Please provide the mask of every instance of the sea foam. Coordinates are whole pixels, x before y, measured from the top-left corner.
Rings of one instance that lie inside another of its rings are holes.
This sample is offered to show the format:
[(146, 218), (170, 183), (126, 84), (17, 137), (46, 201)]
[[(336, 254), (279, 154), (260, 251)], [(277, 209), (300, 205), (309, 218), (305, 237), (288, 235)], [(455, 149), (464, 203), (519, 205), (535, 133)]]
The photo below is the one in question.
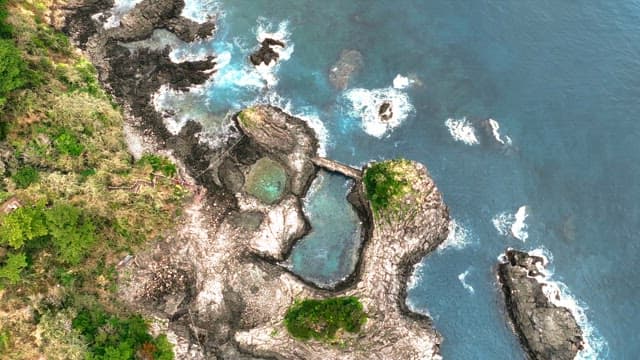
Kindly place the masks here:
[(295, 46), (291, 40), (291, 34), (289, 30), (289, 21), (283, 21), (276, 26), (265, 19), (265, 18), (261, 17), (257, 19), (257, 25), (254, 30), (258, 43), (262, 43), (266, 38), (274, 39), (283, 42), (286, 47), (282, 47), (272, 44), (271, 49), (275, 51), (279, 56), (278, 61), (267, 64), (261, 64), (255, 67), (255, 69), (265, 81), (268, 87), (273, 88), (278, 82), (276, 72), (280, 63), (290, 59), (294, 51)]
[(468, 145), (474, 145), (479, 144), (479, 142), (475, 132), (475, 128), (467, 121), (466, 116), (461, 119), (448, 118), (445, 122), (445, 124), (454, 140), (457, 141), (462, 142)]
[[(349, 90), (344, 93), (344, 97), (350, 101), (351, 107), (348, 111), (349, 116), (357, 119), (361, 119), (361, 125), (364, 131), (368, 134), (375, 137), (381, 138), (400, 125), (407, 119), (409, 115), (415, 111), (411, 103), (407, 94), (393, 87), (371, 90), (359, 88)], [(386, 101), (392, 102), (393, 115), (389, 120), (385, 121), (381, 120), (379, 114), (379, 107)]]
[[(114, 0), (114, 6), (107, 13), (111, 15), (109, 18), (108, 17), (103, 25), (105, 29), (115, 28), (120, 26), (120, 22), (123, 17), (134, 8), (137, 4), (142, 2), (144, 0)], [(93, 16), (94, 20), (100, 18), (104, 13), (100, 13)]]
[(219, 19), (224, 16), (220, 2), (216, 0), (185, 0), (185, 5), (180, 15), (197, 23), (202, 24), (212, 19)]
[(470, 294), (474, 294), (475, 292), (474, 287), (469, 284), (466, 281), (467, 276), (470, 274), (471, 268), (470, 266), (469, 268), (462, 273), (458, 275), (458, 278), (462, 285)]
[(492, 131), (492, 134), (495, 140), (500, 143), (504, 145), (511, 145), (512, 141), (510, 137), (505, 135), (504, 139), (500, 133), (500, 127), (499, 122), (495, 120), (490, 118), (488, 121)]
[(440, 244), (437, 251), (443, 251), (450, 248), (459, 250), (464, 248), (471, 243), (471, 233), (465, 226), (461, 224), (456, 220), (452, 219), (449, 223), (448, 227), (449, 231), (448, 235), (445, 241)]
[(528, 216), (527, 207), (523, 205), (519, 208), (515, 214), (503, 212), (495, 216), (492, 220), (494, 226), (500, 235), (505, 236), (511, 236), (524, 242), (528, 239), (528, 234), (527, 230), (528, 226), (525, 221)]

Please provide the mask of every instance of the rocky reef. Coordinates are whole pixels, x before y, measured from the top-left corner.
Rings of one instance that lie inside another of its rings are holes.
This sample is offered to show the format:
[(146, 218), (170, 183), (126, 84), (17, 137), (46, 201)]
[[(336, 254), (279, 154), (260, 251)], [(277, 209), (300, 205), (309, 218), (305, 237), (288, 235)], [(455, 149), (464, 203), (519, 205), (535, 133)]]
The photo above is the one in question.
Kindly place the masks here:
[(539, 280), (544, 266), (544, 258), (515, 250), (508, 250), (505, 255), (505, 261), (498, 265), (498, 275), (505, 297), (506, 306), (514, 328), (525, 350), (530, 358), (542, 360), (550, 359), (567, 360), (575, 359), (576, 355), (583, 347), (583, 336), (580, 328), (569, 309), (554, 305), (544, 290), (546, 284)]
[(329, 75), (329, 80), (336, 89), (341, 90), (346, 89), (352, 79), (358, 72), (364, 63), (362, 54), (359, 51), (351, 49), (353, 50), (344, 50), (340, 55), (338, 60), (330, 70)]

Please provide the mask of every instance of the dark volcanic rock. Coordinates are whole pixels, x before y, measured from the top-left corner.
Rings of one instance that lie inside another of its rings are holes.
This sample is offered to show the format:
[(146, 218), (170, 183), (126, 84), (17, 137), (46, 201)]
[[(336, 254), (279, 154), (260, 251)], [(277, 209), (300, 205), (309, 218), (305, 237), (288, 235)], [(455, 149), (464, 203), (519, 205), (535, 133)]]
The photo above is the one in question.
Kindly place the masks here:
[(250, 60), (253, 65), (257, 66), (261, 64), (269, 65), (272, 62), (276, 62), (279, 58), (279, 54), (275, 51), (274, 47), (281, 47), (283, 48), (287, 45), (283, 42), (275, 39), (267, 38), (261, 43), (261, 47), (257, 51), (250, 55)]
[(380, 106), (378, 112), (379, 117), (382, 121), (386, 121), (390, 120), (393, 116), (393, 112), (392, 103), (389, 101), (384, 101)]
[(544, 259), (527, 253), (509, 249), (506, 253), (506, 262), (498, 265), (498, 274), (505, 297), (506, 306), (516, 332), (523, 346), (531, 359), (537, 359), (572, 360), (583, 347), (583, 341), (582, 332), (575, 319), (567, 308), (555, 306), (542, 291), (544, 285), (535, 278), (539, 273), (538, 266), (544, 265)]

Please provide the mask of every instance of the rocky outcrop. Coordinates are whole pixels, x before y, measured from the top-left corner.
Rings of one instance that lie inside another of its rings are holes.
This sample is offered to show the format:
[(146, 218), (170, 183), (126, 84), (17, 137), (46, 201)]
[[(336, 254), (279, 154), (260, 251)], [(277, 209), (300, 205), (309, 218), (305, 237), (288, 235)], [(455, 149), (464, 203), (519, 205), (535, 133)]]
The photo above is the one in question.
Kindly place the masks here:
[(363, 56), (358, 50), (343, 50), (339, 59), (330, 70), (329, 75), (329, 80), (336, 89), (343, 90), (347, 88), (352, 77), (356, 75), (359, 70), (363, 65)]
[(505, 262), (498, 265), (498, 276), (501, 283), (508, 312), (515, 330), (523, 346), (531, 359), (544, 360), (548, 359), (561, 360), (573, 360), (583, 346), (583, 339), (582, 332), (571, 312), (567, 308), (555, 306), (544, 292), (543, 287), (548, 286), (539, 280), (544, 264), (544, 258), (513, 250), (508, 250), (505, 255)]
[(278, 61), (279, 57), (279, 53), (275, 49), (276, 47), (283, 48), (287, 45), (278, 39), (267, 38), (263, 40), (259, 49), (250, 55), (249, 59), (253, 65), (257, 66), (262, 64), (266, 65), (270, 65)]
[(393, 116), (393, 110), (392, 103), (389, 101), (384, 101), (380, 106), (378, 112), (379, 118), (380, 116), (381, 121), (386, 122), (390, 120)]

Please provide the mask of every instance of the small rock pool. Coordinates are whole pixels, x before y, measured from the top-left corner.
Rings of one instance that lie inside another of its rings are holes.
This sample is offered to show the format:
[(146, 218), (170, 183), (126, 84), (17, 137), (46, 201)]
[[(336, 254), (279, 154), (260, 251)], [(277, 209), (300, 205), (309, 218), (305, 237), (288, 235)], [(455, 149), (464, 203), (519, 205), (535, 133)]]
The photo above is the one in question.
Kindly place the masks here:
[(295, 273), (304, 279), (324, 288), (332, 287), (347, 277), (354, 271), (358, 258), (358, 252), (362, 239), (362, 224), (358, 215), (353, 207), (347, 200), (347, 195), (352, 185), (352, 181), (341, 175), (320, 171), (311, 188), (304, 202), (304, 210), (312, 226), (311, 232), (297, 242), (285, 264)]

